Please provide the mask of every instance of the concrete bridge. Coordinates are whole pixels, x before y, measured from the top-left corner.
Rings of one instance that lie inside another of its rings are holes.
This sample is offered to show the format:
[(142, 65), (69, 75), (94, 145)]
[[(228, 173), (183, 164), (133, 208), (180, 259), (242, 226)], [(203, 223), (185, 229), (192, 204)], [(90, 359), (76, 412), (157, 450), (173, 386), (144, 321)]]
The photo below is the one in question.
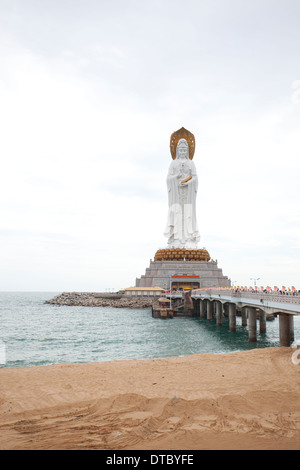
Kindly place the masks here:
[[(266, 332), (266, 314), (275, 314), (279, 315), (279, 337), (281, 346), (290, 346), (294, 340), (294, 315), (300, 315), (300, 295), (281, 295), (275, 292), (270, 293), (241, 291), (237, 292), (233, 289), (227, 289), (209, 288), (192, 290), (190, 294), (194, 304), (194, 314), (204, 317), (210, 322), (215, 314), (216, 319), (216, 326), (222, 326), (222, 318), (225, 313), (229, 318), (229, 327), (232, 332), (236, 332), (236, 320), (237, 310), (241, 313), (243, 327), (248, 325), (249, 341), (253, 342), (257, 341), (257, 317), (259, 320), (259, 328), (261, 333)], [(182, 293), (171, 294), (170, 298), (182, 297)]]

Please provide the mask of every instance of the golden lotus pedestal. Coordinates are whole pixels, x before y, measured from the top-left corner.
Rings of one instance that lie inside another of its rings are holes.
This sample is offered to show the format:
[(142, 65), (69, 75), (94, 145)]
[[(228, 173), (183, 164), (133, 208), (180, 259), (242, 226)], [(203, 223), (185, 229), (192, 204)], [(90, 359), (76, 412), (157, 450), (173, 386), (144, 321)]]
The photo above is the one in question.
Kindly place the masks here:
[(195, 249), (175, 248), (173, 249), (161, 249), (156, 252), (154, 259), (156, 261), (210, 261), (210, 255), (206, 249)]

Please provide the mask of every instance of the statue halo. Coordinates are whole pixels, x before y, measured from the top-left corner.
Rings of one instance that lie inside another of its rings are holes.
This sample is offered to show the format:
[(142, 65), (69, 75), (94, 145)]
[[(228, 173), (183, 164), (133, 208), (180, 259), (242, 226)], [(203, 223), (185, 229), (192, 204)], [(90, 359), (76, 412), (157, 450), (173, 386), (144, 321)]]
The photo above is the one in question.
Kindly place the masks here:
[(183, 127), (182, 128), (172, 133), (170, 139), (170, 149), (173, 160), (177, 159), (176, 158), (176, 148), (178, 143), (180, 139), (184, 138), (187, 142), (189, 147), (189, 159), (192, 160), (194, 156), (195, 150), (195, 139), (194, 135)]

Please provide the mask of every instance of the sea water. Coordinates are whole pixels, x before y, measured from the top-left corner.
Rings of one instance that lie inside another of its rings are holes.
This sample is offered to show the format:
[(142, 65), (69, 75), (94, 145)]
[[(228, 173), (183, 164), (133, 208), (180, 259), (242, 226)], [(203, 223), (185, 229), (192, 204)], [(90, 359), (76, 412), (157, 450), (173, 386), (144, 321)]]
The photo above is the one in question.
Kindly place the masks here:
[[(279, 348), (279, 335), (278, 318), (271, 322), (267, 322), (267, 332), (263, 334), (258, 333), (257, 343), (248, 343), (248, 328), (241, 326), (241, 318), (237, 316), (237, 329), (235, 333), (229, 332), (228, 319), (224, 318), (222, 327), (216, 327), (215, 320), (209, 322), (198, 317), (179, 317), (172, 319), (153, 319), (150, 309), (135, 309), (91, 307), (57, 306), (43, 303), (59, 293), (9, 292), (0, 294), (0, 367), (36, 366), (70, 362), (75, 363), (132, 359), (148, 359), (204, 353), (225, 353), (274, 346)], [(300, 317), (295, 317), (295, 339), (300, 341)]]

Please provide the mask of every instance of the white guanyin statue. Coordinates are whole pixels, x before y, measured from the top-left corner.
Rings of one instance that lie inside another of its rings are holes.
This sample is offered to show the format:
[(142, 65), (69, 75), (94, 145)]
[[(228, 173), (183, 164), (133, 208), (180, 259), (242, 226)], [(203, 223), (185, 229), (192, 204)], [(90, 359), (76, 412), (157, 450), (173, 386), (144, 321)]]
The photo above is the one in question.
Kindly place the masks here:
[[(169, 206), (167, 227), (164, 234), (168, 239), (168, 248), (184, 248), (197, 249), (197, 244), (200, 240), (200, 236), (197, 225), (196, 214), (196, 198), (198, 186), (198, 179), (195, 165), (192, 161), (195, 143), (192, 134), (182, 128), (171, 136), (171, 151), (173, 160), (170, 166), (167, 178), (168, 200)], [(178, 133), (187, 137), (188, 138), (178, 138)], [(191, 150), (187, 140), (194, 145)], [(172, 136), (174, 136), (175, 142), (172, 142)], [(178, 140), (176, 142), (176, 133)]]

